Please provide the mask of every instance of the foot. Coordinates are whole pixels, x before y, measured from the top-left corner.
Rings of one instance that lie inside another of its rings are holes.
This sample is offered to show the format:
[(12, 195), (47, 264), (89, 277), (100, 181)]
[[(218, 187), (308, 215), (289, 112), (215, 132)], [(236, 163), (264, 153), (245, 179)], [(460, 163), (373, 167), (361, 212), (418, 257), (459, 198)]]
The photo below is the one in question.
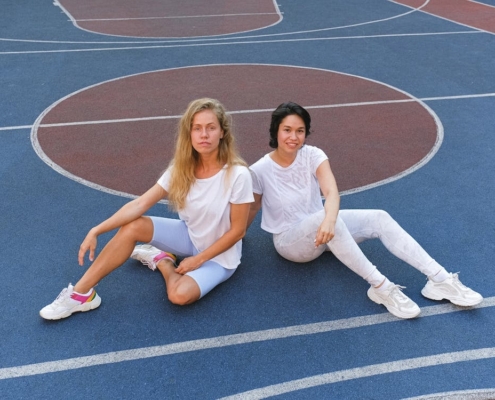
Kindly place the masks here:
[(68, 317), (75, 312), (86, 312), (95, 309), (101, 305), (101, 299), (93, 288), (91, 292), (87, 297), (74, 292), (72, 284), (69, 284), (68, 288), (64, 288), (55, 300), (55, 301), (40, 310), (40, 316), (45, 319), (52, 320), (56, 320)]
[(391, 314), (397, 317), (405, 319), (414, 318), (420, 314), (420, 309), (417, 304), (408, 297), (401, 291), (405, 287), (393, 284), (388, 288), (382, 291), (381, 291), (371, 286), (367, 293), (369, 298), (377, 304), (383, 304)]
[(130, 257), (131, 258), (139, 261), (143, 264), (147, 266), (152, 270), (156, 270), (156, 264), (160, 261), (164, 259), (169, 259), (175, 264), (176, 260), (176, 256), (170, 253), (162, 251), (151, 245), (137, 245), (134, 250)]
[(461, 283), (458, 277), (458, 273), (454, 274), (450, 273), (448, 278), (441, 282), (437, 283), (429, 279), (427, 283), (421, 292), (423, 296), (432, 300), (441, 300), (445, 299), (450, 301), (454, 304), (460, 306), (473, 306), (479, 304), (483, 301), (483, 297), (478, 293), (467, 287)]

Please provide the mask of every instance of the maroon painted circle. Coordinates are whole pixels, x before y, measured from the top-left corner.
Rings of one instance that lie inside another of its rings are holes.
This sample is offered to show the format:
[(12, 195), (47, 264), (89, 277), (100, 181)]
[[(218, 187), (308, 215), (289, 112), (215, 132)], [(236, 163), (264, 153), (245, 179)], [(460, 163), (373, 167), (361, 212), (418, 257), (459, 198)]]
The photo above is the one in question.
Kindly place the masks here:
[[(37, 139), (42, 150), (51, 161), (75, 176), (103, 187), (126, 193), (139, 195), (153, 185), (170, 160), (173, 152), (175, 131), (178, 119), (152, 119), (157, 117), (181, 115), (191, 100), (202, 97), (218, 98), (233, 115), (235, 133), (241, 153), (248, 163), (252, 163), (271, 150), (268, 145), (268, 130), (271, 111), (284, 101), (294, 101), (309, 108), (313, 120), (311, 133), (306, 142), (321, 147), (328, 155), (341, 191), (355, 189), (401, 174), (425, 158), (437, 142), (437, 126), (433, 117), (423, 106), (403, 93), (381, 84), (357, 77), (324, 70), (270, 65), (247, 65), (243, 64), (193, 67), (151, 72), (122, 78), (91, 87), (71, 95), (51, 108), (39, 121)], [(93, 122), (80, 125), (69, 125), (75, 122)], [(122, 119), (137, 119), (133, 121), (114, 122)]]
[(110, 35), (155, 38), (173, 38), (207, 36), (231, 34), (265, 28), (281, 21), (281, 15), (273, 0), (242, 1), (236, 0), (210, 0), (206, 1), (190, 0), (171, 1), (157, 0), (104, 0), (58, 0), (62, 7), (70, 16), (75, 25), (83, 29), (98, 33)]

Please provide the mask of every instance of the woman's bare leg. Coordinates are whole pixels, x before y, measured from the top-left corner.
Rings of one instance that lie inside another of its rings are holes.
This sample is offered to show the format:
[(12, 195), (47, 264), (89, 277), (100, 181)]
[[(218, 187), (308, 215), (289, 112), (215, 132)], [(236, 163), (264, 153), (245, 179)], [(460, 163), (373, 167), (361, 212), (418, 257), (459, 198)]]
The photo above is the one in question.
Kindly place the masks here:
[(168, 259), (164, 259), (157, 262), (157, 267), (163, 276), (166, 284), (168, 297), (171, 302), (175, 304), (182, 305), (190, 304), (198, 300), (201, 296), (200, 288), (194, 279), (186, 275), (182, 275), (176, 272), (175, 267), (172, 261)]
[(79, 293), (86, 293), (100, 281), (111, 272), (123, 264), (130, 256), (137, 242), (150, 242), (153, 236), (153, 225), (151, 220), (147, 217), (141, 217), (136, 220), (120, 228), (115, 236), (109, 241), (83, 276), (74, 287), (74, 290)]

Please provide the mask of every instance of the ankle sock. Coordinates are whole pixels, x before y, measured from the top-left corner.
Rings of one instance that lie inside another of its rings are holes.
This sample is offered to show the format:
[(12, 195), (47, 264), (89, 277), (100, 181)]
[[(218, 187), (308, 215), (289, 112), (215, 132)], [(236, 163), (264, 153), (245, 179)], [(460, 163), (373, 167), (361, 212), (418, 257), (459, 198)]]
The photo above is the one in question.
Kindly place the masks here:
[(374, 288), (380, 292), (383, 292), (387, 290), (392, 286), (395, 285), (390, 281), (387, 279), (389, 278), (385, 278), (385, 279), (382, 284), (378, 287), (376, 287)]
[(445, 281), (450, 275), (445, 269), (441, 269), (438, 273), (430, 277), (429, 277), (433, 282), (438, 283)]

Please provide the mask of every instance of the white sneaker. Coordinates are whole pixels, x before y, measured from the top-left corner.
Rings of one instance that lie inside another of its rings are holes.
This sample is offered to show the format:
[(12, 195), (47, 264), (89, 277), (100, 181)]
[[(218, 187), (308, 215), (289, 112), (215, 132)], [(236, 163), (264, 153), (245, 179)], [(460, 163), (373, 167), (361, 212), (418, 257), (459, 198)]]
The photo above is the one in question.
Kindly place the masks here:
[(367, 293), (369, 298), (377, 304), (383, 304), (391, 314), (397, 317), (407, 319), (417, 317), (420, 313), (420, 309), (417, 304), (408, 297), (402, 292), (403, 286), (392, 284), (388, 289), (381, 291), (372, 286), (369, 288)]
[(427, 283), (421, 292), (424, 297), (434, 300), (441, 300), (446, 299), (459, 306), (473, 306), (479, 304), (483, 301), (483, 297), (478, 293), (467, 287), (461, 283), (458, 277), (458, 273), (453, 274), (449, 272), (449, 277), (444, 281), (437, 283), (429, 279)]
[(68, 288), (64, 288), (55, 300), (55, 301), (40, 310), (40, 316), (45, 319), (52, 320), (56, 320), (68, 317), (75, 312), (86, 312), (95, 309), (101, 305), (101, 299), (94, 290), (94, 288), (89, 296), (83, 296), (74, 292), (72, 284), (69, 284)]
[(134, 250), (130, 257), (131, 258), (139, 261), (143, 264), (147, 266), (152, 270), (156, 270), (156, 265), (160, 260), (165, 259), (169, 259), (175, 264), (176, 260), (176, 256), (170, 253), (162, 251), (155, 247), (151, 245), (146, 244), (144, 245), (139, 245), (135, 246)]

